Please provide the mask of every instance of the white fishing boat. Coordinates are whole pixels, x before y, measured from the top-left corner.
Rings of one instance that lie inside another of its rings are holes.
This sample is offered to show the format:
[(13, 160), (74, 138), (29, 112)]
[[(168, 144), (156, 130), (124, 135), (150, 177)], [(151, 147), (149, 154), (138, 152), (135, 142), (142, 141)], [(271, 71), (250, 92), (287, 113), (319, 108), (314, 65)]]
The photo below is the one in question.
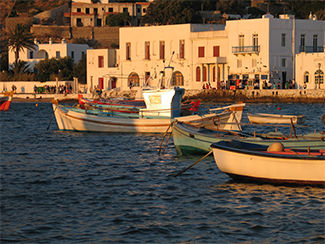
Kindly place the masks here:
[(249, 143), (233, 140), (229, 141), (221, 141), (211, 145), (216, 163), (220, 170), (236, 180), (277, 184), (307, 184), (321, 186), (325, 187), (325, 148), (321, 150), (311, 150), (306, 143), (306, 149), (285, 149), (281, 143), (272, 144), (271, 146), (264, 146), (254, 143)]
[(180, 106), (182, 97), (185, 91), (183, 88), (175, 87), (171, 89), (153, 90), (142, 90), (146, 104), (146, 109), (140, 109), (139, 114), (132, 114), (94, 109), (89, 110), (59, 105), (56, 99), (52, 101), (54, 113), (58, 126), (60, 130), (77, 131), (102, 132), (135, 132), (158, 133), (165, 132), (170, 125), (172, 118), (179, 117), (181, 108)]
[(2, 93), (0, 95), (0, 111), (8, 111), (11, 103), (14, 92), (15, 91), (10, 91), (12, 92), (8, 92)]
[(270, 123), (281, 124), (279, 123), (291, 124), (291, 120), (293, 124), (302, 124), (305, 122), (306, 118), (306, 116), (302, 115), (296, 116), (298, 115), (286, 115), (274, 114), (258, 113), (252, 114), (254, 113), (247, 113), (248, 118), (251, 123), (255, 123), (262, 124)]

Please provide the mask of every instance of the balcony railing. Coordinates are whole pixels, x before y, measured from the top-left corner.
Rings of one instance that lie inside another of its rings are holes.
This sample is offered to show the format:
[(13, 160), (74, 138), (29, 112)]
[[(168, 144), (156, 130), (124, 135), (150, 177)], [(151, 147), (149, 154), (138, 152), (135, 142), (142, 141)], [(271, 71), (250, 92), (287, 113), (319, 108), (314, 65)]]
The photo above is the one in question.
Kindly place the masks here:
[(259, 53), (260, 51), (260, 46), (233, 46), (232, 49), (232, 53), (235, 54), (244, 54)]
[(324, 52), (324, 47), (322, 46), (299, 46), (300, 53), (301, 52), (311, 53), (316, 52)]

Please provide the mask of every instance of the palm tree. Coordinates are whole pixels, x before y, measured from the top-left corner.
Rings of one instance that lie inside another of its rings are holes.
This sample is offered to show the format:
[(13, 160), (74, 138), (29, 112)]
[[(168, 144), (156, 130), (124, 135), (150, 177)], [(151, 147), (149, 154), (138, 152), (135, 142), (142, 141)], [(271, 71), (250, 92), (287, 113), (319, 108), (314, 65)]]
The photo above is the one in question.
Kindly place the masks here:
[(6, 34), (8, 41), (7, 45), (9, 50), (13, 50), (15, 53), (15, 64), (17, 64), (19, 57), (19, 52), (24, 50), (24, 48), (35, 50), (36, 48), (35, 49), (36, 44), (34, 44), (34, 39), (33, 34), (29, 32), (29, 27), (20, 23), (15, 26), (15, 28), (9, 28), (9, 29)]

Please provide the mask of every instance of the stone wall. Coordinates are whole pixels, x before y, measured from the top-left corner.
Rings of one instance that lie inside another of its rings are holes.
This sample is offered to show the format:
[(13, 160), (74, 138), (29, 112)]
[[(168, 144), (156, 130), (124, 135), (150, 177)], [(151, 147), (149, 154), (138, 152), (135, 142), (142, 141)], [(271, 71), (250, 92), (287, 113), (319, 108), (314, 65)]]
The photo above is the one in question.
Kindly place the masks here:
[(33, 17), (12, 17), (10, 18), (6, 18), (5, 22), (6, 28), (6, 30), (9, 30), (11, 28), (15, 28), (16, 25), (20, 23), (30, 26), (33, 24)]
[(325, 89), (311, 89), (301, 90), (293, 89), (295, 90), (288, 89), (290, 90), (186, 90), (184, 97), (186, 99), (200, 99), (204, 102), (236, 102), (241, 101), (250, 103), (259, 102), (265, 102), (276, 103), (280, 102), (291, 103), (289, 102), (298, 103), (300, 102), (305, 103), (325, 103)]
[[(72, 34), (72, 38), (76, 38), (93, 39), (97, 41), (101, 48), (110, 48), (112, 43), (119, 45), (119, 27), (73, 27), (71, 30)], [(71, 36), (70, 37), (70, 26), (53, 26), (35, 25), (31, 26), (31, 32), (36, 36), (43, 36), (52, 37), (53, 41), (57, 41), (63, 38), (69, 40)], [(58, 37), (58, 40), (54, 39)]]

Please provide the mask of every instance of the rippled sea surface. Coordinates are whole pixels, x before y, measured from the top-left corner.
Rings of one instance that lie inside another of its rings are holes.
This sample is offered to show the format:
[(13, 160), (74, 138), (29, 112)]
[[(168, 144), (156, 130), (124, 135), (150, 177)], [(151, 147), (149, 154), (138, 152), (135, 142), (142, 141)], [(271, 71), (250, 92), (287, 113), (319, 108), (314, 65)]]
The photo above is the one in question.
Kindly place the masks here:
[[(325, 192), (324, 188), (264, 185), (243, 183), (233, 181), (219, 170), (212, 156), (205, 159), (176, 178), (172, 176), (202, 158), (198, 156), (177, 156), (171, 138), (163, 155), (157, 155), (163, 134), (80, 133), (79, 132), (59, 132), (54, 118), (50, 124), (53, 111), (50, 103), (11, 103), (10, 111), (0, 113), (1, 123), (1, 243), (13, 242), (28, 243), (304, 243), (324, 243), (324, 230), (325, 216), (324, 212)], [(297, 132), (304, 133), (325, 130), (320, 118), (325, 112), (324, 104), (247, 104), (243, 112), (258, 112), (306, 115), (308, 128), (297, 128)], [(227, 104), (203, 105), (201, 110)], [(275, 130), (263, 127), (257, 130)], [(244, 114), (243, 122), (249, 121)], [(291, 128), (283, 128), (289, 132)]]

